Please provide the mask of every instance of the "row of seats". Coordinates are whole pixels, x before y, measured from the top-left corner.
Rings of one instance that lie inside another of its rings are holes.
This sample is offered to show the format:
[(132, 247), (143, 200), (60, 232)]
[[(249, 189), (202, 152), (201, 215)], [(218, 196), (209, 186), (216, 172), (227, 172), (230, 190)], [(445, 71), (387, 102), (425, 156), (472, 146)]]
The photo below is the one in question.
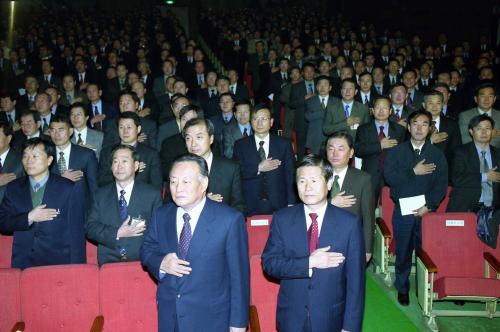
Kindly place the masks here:
[(126, 262), (103, 265), (100, 269), (96, 265), (90, 264), (60, 265), (29, 268), (22, 271), (18, 269), (4, 268), (0, 270), (0, 332), (15, 331), (70, 331), (74, 332), (85, 331), (157, 331), (156, 285), (148, 273), (143, 270), (139, 262)]

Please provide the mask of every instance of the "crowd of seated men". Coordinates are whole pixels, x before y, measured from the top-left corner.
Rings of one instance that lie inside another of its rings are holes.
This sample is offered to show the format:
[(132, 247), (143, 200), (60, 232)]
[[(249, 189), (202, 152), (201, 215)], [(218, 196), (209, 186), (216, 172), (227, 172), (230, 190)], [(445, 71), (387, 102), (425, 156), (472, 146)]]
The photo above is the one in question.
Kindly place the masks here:
[[(426, 177), (412, 194), (429, 194), (435, 198), (416, 218), (436, 208), (448, 185), (453, 186), (449, 211), (476, 211), (481, 206), (499, 207), (500, 113), (498, 109), (497, 55), (485, 36), (451, 45), (443, 32), (425, 43), (420, 36), (382, 29), (367, 22), (354, 27), (341, 15), (334, 17), (294, 8), (279, 12), (260, 13), (254, 10), (204, 11), (199, 18), (199, 32), (225, 67), (224, 73), (213, 70), (195, 36), (188, 36), (173, 14), (144, 11), (110, 16), (66, 12), (63, 21), (47, 13), (33, 17), (28, 26), (19, 28), (13, 47), (0, 47), (1, 112), (0, 117), (0, 232), (15, 235), (12, 265), (20, 268), (45, 264), (83, 262), (85, 238), (98, 244), (99, 263), (138, 259), (141, 239), (153, 211), (164, 201), (170, 201), (168, 190), (169, 167), (177, 157), (188, 152), (204, 157), (210, 170), (209, 198), (232, 206), (247, 215), (268, 214), (298, 202), (294, 188), (296, 159), (310, 153), (324, 155), (335, 169), (330, 202), (362, 218), (367, 262), (371, 257), (375, 207), (385, 184), (395, 188), (409, 186), (400, 176), (406, 166), (413, 177)], [(49, 248), (59, 252), (52, 262), (44, 252), (43, 237), (52, 232), (45, 220), (56, 220), (65, 225)], [(54, 185), (64, 187), (69, 199), (54, 207), (40, 200), (47, 196), (60, 196)], [(411, 154), (412, 165), (402, 165), (403, 145), (419, 151)], [(399, 291), (407, 294), (407, 285), (403, 275)], [(403, 192), (393, 189), (392, 197), (396, 202)], [(426, 160), (420, 154), (430, 154)]]

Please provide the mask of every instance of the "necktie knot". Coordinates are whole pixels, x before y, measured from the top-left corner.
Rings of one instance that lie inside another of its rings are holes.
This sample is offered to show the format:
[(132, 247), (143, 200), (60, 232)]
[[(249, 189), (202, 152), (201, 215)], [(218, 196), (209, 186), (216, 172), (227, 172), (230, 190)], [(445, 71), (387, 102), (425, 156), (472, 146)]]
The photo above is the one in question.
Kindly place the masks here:
[(192, 237), (192, 232), (190, 222), (191, 218), (189, 214), (188, 213), (184, 213), (182, 217), (184, 222), (184, 223), (179, 239), (179, 258), (184, 259), (187, 257), (190, 241)]
[(314, 223), (315, 220), (316, 222), (318, 217), (317, 213), (309, 213), (309, 215), (311, 219)]
[(260, 141), (259, 144), (260, 147), (264, 147), (263, 146), (265, 142), (264, 141)]
[(309, 250), (310, 254), (316, 250), (318, 246), (319, 236), (319, 226), (317, 220), (318, 216), (317, 213), (309, 213), (309, 217), (311, 218), (311, 224), (308, 231), (309, 243)]
[(248, 131), (246, 127), (245, 127), (243, 131), (243, 136), (246, 137), (248, 136)]
[(384, 126), (379, 126), (379, 131), (380, 133), (384, 133)]
[(420, 154), (421, 150), (417, 148), (417, 149), (414, 150), (415, 153), (418, 157)]
[(33, 187), (33, 191), (36, 192), (40, 189), (41, 185), (40, 187), (40, 183), (36, 183)]
[(188, 213), (184, 213), (183, 216), (184, 223), (189, 223), (189, 222), (191, 219), (190, 215)]

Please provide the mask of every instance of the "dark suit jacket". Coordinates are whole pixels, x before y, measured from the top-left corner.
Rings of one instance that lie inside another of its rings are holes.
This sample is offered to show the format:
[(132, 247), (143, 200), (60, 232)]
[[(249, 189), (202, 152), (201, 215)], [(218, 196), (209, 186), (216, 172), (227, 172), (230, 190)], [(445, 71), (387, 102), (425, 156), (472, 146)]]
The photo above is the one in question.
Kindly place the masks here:
[(223, 204), (206, 199), (206, 201), (193, 234), (186, 259), (192, 268), (191, 275), (179, 278), (169, 274), (160, 277), (160, 265), (166, 254), (178, 252), (178, 243), (176, 221), (177, 206), (170, 204), (160, 207), (153, 216), (145, 236), (141, 251), (141, 261), (155, 278), (159, 280), (157, 294), (159, 325), (158, 331), (162, 332), (173, 331), (177, 321), (179, 331), (201, 331), (212, 332), (229, 331), (229, 326), (244, 327), (248, 324), (249, 290), (249, 266), (247, 233), (244, 219), (242, 214)]
[[(405, 105), (404, 105), (400, 114), (400, 118), (403, 119), (407, 119), (408, 117), (413, 111), (412, 109)], [(395, 114), (395, 110), (396, 109), (392, 108), (392, 112), (390, 116), (389, 120), (396, 122), (397, 122), (397, 119)]]
[(168, 182), (169, 178), (169, 172), (172, 164), (175, 159), (181, 155), (188, 152), (185, 143), (184, 137), (179, 133), (164, 140), (161, 146), (160, 152), (161, 168), (163, 175), (163, 179)]
[(49, 81), (47, 82), (45, 81), (44, 76), (44, 75), (39, 76), (37, 79), (39, 83), (39, 87), (42, 91), (49, 87), (50, 86), (55, 86), (58, 90), (62, 91), (62, 82), (61, 78), (60, 78), (54, 74), (52, 74)]
[[(374, 190), (379, 191), (382, 189), (383, 183), (383, 169), (380, 168), (379, 158), (381, 153), (385, 154), (391, 149), (382, 150), (378, 136), (378, 130), (373, 120), (369, 122), (360, 126), (357, 131), (355, 145), (354, 149), (356, 156), (363, 159), (362, 166), (362, 170), (370, 174), (372, 182), (372, 186)], [(404, 127), (394, 122), (390, 121), (389, 122), (388, 134), (390, 138), (397, 140), (399, 145), (406, 140), (406, 134), (407, 132)]]
[[(374, 87), (372, 87), (368, 100), (368, 104), (365, 105), (369, 108), (371, 108), (374, 106), (374, 102), (375, 100), (379, 95)], [(358, 103), (364, 104), (364, 100), (362, 100), (362, 96), (360, 91), (360, 89), (356, 95), (354, 100), (360, 102)]]
[(233, 95), (236, 103), (237, 102), (244, 100), (248, 100), (249, 98), (249, 94), (246, 85), (239, 83), (241, 84), (237, 84), (235, 93)]
[[(102, 131), (106, 131), (108, 129), (109, 123), (114, 122), (115, 122), (118, 115), (119, 111), (117, 108), (106, 102), (102, 101), (102, 111), (105, 116), (104, 122), (103, 120), (102, 123)], [(94, 129), (96, 128), (91, 126), (90, 120), (95, 116), (92, 104), (90, 102), (87, 106), (88, 113), (89, 115), (89, 119), (86, 125), (90, 128)]]
[(172, 118), (171, 120), (165, 123), (161, 124), (158, 128), (158, 132), (156, 148), (159, 152), (160, 151), (165, 140), (169, 138), (178, 134), (181, 134), (180, 131), (179, 127), (175, 118)]
[[(93, 195), (97, 189), (97, 168), (98, 166), (95, 154), (92, 150), (75, 144), (71, 144), (70, 158), (68, 165), (69, 165), (68, 169), (75, 170), (80, 170), (84, 173), (84, 177), (76, 183), (81, 186), (85, 196), (86, 208), (90, 207)], [(50, 171), (55, 174), (60, 175), (57, 165), (58, 156), (54, 160), (53, 164)]]
[(320, 248), (330, 246), (330, 251), (342, 253), (347, 258), (339, 267), (325, 269), (314, 269), (311, 278), (309, 274), (309, 257), (308, 234), (303, 203), (279, 211), (274, 214), (269, 237), (262, 255), (263, 268), (267, 274), (281, 280), (278, 298), (277, 325), (280, 331), (295, 332), (302, 332), (305, 320), (309, 311), (312, 331), (340, 331), (342, 328), (349, 331), (361, 331), (365, 289), (365, 250), (362, 238), (361, 223), (355, 215), (328, 204), (321, 229), (318, 246)]
[(0, 232), (14, 234), (14, 241), (12, 251), (12, 267), (22, 269), (35, 266), (77, 263), (86, 263), (84, 225), (84, 198), (80, 187), (71, 181), (51, 173), (45, 188), (42, 204), (46, 204), (47, 208), (58, 209), (60, 213), (54, 220), (34, 223), (29, 226), (28, 219), (28, 214), (33, 208), (31, 199), (29, 177), (23, 177), (15, 180), (7, 185), (3, 201), (0, 206)]
[[(461, 146), (455, 150), (452, 166), (452, 172), (451, 179), (453, 187), (447, 209), (448, 212), (459, 212), (474, 211), (478, 206), (481, 195), (481, 184), (480, 159), (474, 143), (470, 142)], [(500, 151), (490, 144), (490, 149), (493, 167), (500, 167)], [(499, 198), (500, 190), (500, 186), (498, 182), (493, 182), (493, 201), (492, 206), (498, 208), (500, 204)]]
[[(145, 118), (140, 118), (141, 127), (141, 131), (147, 135), (147, 138), (144, 144), (148, 145), (154, 149), (156, 148), (156, 146), (158, 131), (157, 126), (155, 122), (149, 119)], [(120, 141), (117, 120), (115, 120), (108, 122), (107, 127), (104, 133), (103, 147), (112, 146), (118, 144)]]
[[(236, 122), (236, 120), (234, 114), (228, 122), (229, 123), (225, 123), (221, 112), (218, 112), (220, 113), (208, 119), (213, 123), (214, 127), (214, 135), (215, 141), (216, 141), (219, 148), (223, 148), (223, 129), (232, 122)], [(224, 150), (220, 150), (218, 154), (222, 154)]]
[[(161, 190), (163, 182), (162, 181), (159, 156), (157, 151), (142, 143), (137, 143), (136, 150), (139, 155), (139, 161), (146, 164), (146, 168), (141, 172), (136, 173), (136, 180), (150, 184), (158, 190)], [(112, 160), (112, 151), (115, 146), (109, 146), (102, 149), (98, 169), (98, 175), (97, 177), (99, 186), (102, 187), (115, 181), (111, 170)]]
[[(118, 262), (123, 260), (120, 254), (120, 249), (126, 249), (126, 260), (130, 261), (139, 259), (143, 236), (131, 237), (123, 237), (117, 240), (117, 232), (123, 222), (120, 216), (119, 198), (117, 192), (116, 182), (112, 182), (96, 191), (90, 212), (85, 225), (86, 233), (87, 237), (98, 244), (98, 259), (99, 265), (111, 262)], [(133, 187), (130, 199), (127, 205), (127, 209), (128, 215), (132, 218), (138, 218), (139, 216), (146, 221), (147, 227), (154, 212), (161, 204), (160, 190), (140, 181), (135, 181)]]
[[(407, 141), (389, 150), (386, 156), (384, 164), (384, 177), (386, 182), (391, 188), (391, 197), (397, 206), (399, 206), (399, 198), (410, 197), (420, 195), (425, 195), (426, 205), (429, 209), (435, 211), (441, 201), (446, 194), (448, 183), (448, 169), (446, 159), (443, 153), (429, 142), (425, 142), (419, 157), (416, 157), (410, 141)], [(415, 175), (413, 169), (418, 162), (423, 159), (427, 160), (424, 163), (434, 163), (436, 167), (435, 171), (426, 175)]]
[(207, 88), (197, 90), (196, 98), (204, 112), (205, 117), (207, 118), (216, 114), (219, 109), (219, 101), (218, 94), (215, 96), (210, 97)]
[(373, 229), (375, 221), (375, 217), (374, 194), (370, 174), (355, 168), (349, 167), (347, 171), (340, 191), (345, 191), (345, 195), (353, 195), (356, 199), (356, 203), (350, 207), (344, 208), (346, 210), (356, 215), (362, 222), (365, 247), (367, 253), (372, 253), (373, 233)]
[(212, 164), (210, 169), (209, 178), (209, 184), (207, 192), (215, 194), (219, 194), (223, 196), (223, 203), (224, 203), (242, 212), (245, 212), (245, 203), (243, 198), (239, 164), (231, 160), (221, 157), (213, 156)]
[(295, 162), (290, 142), (284, 139), (274, 135), (270, 135), (268, 158), (277, 159), (281, 161), (281, 165), (276, 169), (269, 172), (265, 172), (267, 186), (266, 190), (268, 198), (268, 202), (263, 202), (259, 199), (264, 175), (263, 173), (258, 174), (258, 166), (260, 159), (256, 146), (254, 134), (235, 142), (233, 153), (233, 159), (240, 163), (242, 186), (248, 213), (250, 215), (270, 213), (288, 205), (296, 203), (296, 198), (294, 186)]
[[(25, 174), (21, 160), (22, 160), (22, 154), (13, 148), (10, 148), (5, 159), (1, 161), (2, 165), (2, 173), (14, 173), (16, 176), (16, 178), (19, 178), (25, 175)], [(5, 186), (0, 186), (0, 202), (2, 201), (7, 185), (3, 185)]]
[(448, 138), (444, 141), (434, 145), (440, 149), (445, 154), (448, 164), (450, 171), (451, 169), (451, 162), (452, 164), (454, 150), (462, 144), (461, 136), (459, 127), (456, 121), (446, 117), (441, 116), (440, 121), (440, 125), (439, 132), (445, 132), (448, 134)]

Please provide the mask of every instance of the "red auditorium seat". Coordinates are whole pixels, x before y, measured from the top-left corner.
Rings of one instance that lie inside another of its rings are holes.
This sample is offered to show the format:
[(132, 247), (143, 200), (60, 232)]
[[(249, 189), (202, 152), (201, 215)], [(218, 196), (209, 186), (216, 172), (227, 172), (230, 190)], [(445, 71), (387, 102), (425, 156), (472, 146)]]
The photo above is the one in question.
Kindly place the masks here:
[(8, 268), (0, 268), (0, 332), (4, 332), (11, 331), (15, 324), (21, 320), (20, 287), (21, 270)]
[(251, 296), (250, 321), (251, 319), (250, 332), (276, 332), (276, 311), (277, 299), (279, 288), (279, 281), (274, 280), (266, 276), (262, 269), (260, 254), (250, 257), (251, 282), (250, 284)]
[(448, 186), (446, 194), (444, 198), (436, 210), (436, 212), (441, 213), (445, 213), (448, 205), (450, 193), (451, 193), (452, 187), (450, 186)]
[(264, 249), (269, 233), (269, 229), (272, 219), (272, 215), (256, 215), (251, 217), (247, 217), (247, 227), (248, 237), (249, 255), (250, 257), (254, 255), (261, 255)]
[(97, 254), (97, 245), (87, 240), (86, 243), (86, 260), (87, 264), (91, 264), (98, 265)]
[[(496, 303), (500, 295), (500, 279), (485, 277), (485, 263), (495, 267), (499, 271), (500, 263), (491, 256), (484, 255), (484, 244), (476, 237), (476, 215), (472, 213), (429, 213), (422, 218), (422, 248), (417, 253), (418, 299), (425, 316), (430, 317), (428, 324), (435, 324), (434, 316), (465, 316), (469, 315), (491, 317), (500, 317), (500, 313), (496, 311)], [(467, 300), (480, 301), (486, 304), (485, 311), (475, 311), (455, 310), (433, 310), (433, 301), (440, 300)]]
[(1, 235), (0, 233), (0, 268), (11, 268), (12, 248), (13, 240), (13, 236)]
[(104, 327), (103, 331), (108, 331), (112, 332), (117, 331), (124, 332), (131, 331), (157, 331), (156, 283), (142, 267), (140, 262), (126, 262), (122, 263), (115, 263), (105, 264), (101, 267), (100, 274), (99, 290), (100, 294), (101, 313), (104, 318)]
[(99, 283), (99, 272), (97, 266), (88, 264), (75, 264), (73, 265), (60, 265), (29, 268), (23, 271), (21, 277), (21, 309), (23, 321), (27, 327), (21, 331), (69, 331), (74, 332), (87, 331), (101, 331), (103, 319), (99, 314)]

